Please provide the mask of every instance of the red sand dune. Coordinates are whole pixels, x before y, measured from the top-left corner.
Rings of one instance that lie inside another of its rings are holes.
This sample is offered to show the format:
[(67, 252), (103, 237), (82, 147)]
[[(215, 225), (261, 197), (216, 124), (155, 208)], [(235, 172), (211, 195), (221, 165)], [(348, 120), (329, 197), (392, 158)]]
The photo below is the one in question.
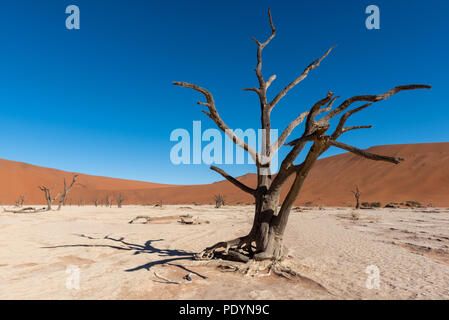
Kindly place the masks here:
[[(308, 178), (296, 203), (301, 205), (312, 200), (313, 205), (340, 206), (352, 206), (355, 201), (351, 192), (355, 185), (359, 186), (362, 202), (380, 202), (384, 205), (389, 202), (400, 202), (409, 200), (418, 201), (424, 205), (431, 204), (435, 206), (449, 206), (449, 143), (429, 143), (425, 144), (390, 145), (373, 147), (368, 150), (376, 153), (403, 157), (406, 161), (398, 165), (367, 160), (347, 153), (318, 160)], [(80, 174), (78, 180), (80, 184), (71, 191), (67, 202), (75, 205), (82, 201), (86, 204), (92, 204), (95, 199), (103, 200), (108, 195), (115, 197), (122, 191), (126, 199), (125, 204), (154, 204), (161, 200), (165, 204), (212, 204), (214, 194), (223, 193), (228, 203), (253, 204), (253, 199), (226, 181), (221, 181), (207, 185), (177, 186), (110, 178)], [(4, 204), (13, 204), (20, 195), (25, 195), (27, 204), (44, 204), (42, 192), (36, 188), (39, 184), (54, 188), (54, 194), (61, 190), (64, 178), (70, 181), (73, 173), (6, 160), (0, 160), (0, 201)], [(255, 186), (255, 174), (248, 174), (238, 179), (251, 186)], [(211, 171), (211, 175), (217, 174)]]

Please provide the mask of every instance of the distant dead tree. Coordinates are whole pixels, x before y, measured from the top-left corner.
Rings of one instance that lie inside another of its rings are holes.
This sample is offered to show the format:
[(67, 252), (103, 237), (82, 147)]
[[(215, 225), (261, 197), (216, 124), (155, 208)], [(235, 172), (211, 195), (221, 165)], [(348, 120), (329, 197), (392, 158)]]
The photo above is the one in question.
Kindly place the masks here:
[(105, 202), (105, 206), (108, 207), (112, 207), (113, 203), (113, 197), (110, 195), (106, 195), (104, 202)]
[(122, 204), (125, 199), (122, 193), (119, 193), (117, 199), (117, 204), (118, 208), (121, 208), (122, 206)]
[(360, 198), (361, 194), (359, 190), (358, 186), (355, 186), (355, 189), (351, 191), (354, 195), (356, 200), (356, 209), (359, 209), (360, 207)]
[(47, 203), (47, 207), (46, 210), (49, 211), (52, 209), (52, 203), (59, 197), (60, 193), (59, 192), (56, 196), (52, 197), (51, 193), (53, 188), (49, 188), (45, 186), (38, 186), (39, 189), (44, 192), (44, 196)]
[(162, 200), (158, 200), (160, 201), (153, 206), (156, 207), (162, 207), (163, 205), (163, 204)]
[(59, 211), (63, 205), (65, 205), (66, 196), (75, 184), (76, 180), (76, 178), (79, 176), (77, 175), (73, 175), (71, 184), (67, 186), (65, 177), (64, 180), (64, 188), (60, 198), (59, 203), (57, 210)]
[(95, 207), (98, 207), (99, 200), (98, 199), (94, 199), (94, 203)]
[(15, 206), (18, 207), (22, 207), (24, 204), (26, 197), (24, 195), (20, 195), (18, 199), (15, 202)]
[(220, 207), (225, 205), (225, 199), (224, 195), (220, 194), (218, 194), (214, 196), (215, 204), (216, 204), (215, 206), (216, 208), (220, 208)]
[[(401, 91), (419, 89), (431, 89), (429, 85), (404, 85), (395, 87), (385, 93), (374, 95), (358, 95), (345, 100), (339, 106), (332, 108), (338, 96), (331, 92), (311, 106), (309, 110), (302, 113), (287, 126), (276, 141), (271, 142), (271, 113), (278, 103), (286, 96), (289, 91), (306, 78), (311, 71), (319, 67), (321, 62), (326, 58), (334, 47), (327, 50), (324, 55), (310, 63), (299, 76), (287, 85), (269, 101), (267, 97), (267, 90), (276, 78), (274, 74), (266, 81), (262, 73), (262, 51), (275, 36), (276, 32), (270, 11), (268, 11), (271, 34), (264, 43), (254, 39), (257, 46), (257, 64), (255, 71), (258, 82), (257, 87), (242, 89), (255, 93), (258, 98), (261, 112), (262, 144), (261, 150), (257, 150), (239, 137), (222, 119), (218, 113), (212, 93), (200, 86), (184, 82), (173, 82), (174, 85), (192, 89), (204, 95), (206, 102), (197, 102), (208, 109), (204, 112), (236, 145), (246, 150), (255, 162), (257, 169), (257, 187), (251, 188), (219, 168), (211, 165), (211, 169), (220, 174), (234, 185), (255, 198), (255, 213), (252, 227), (248, 234), (230, 241), (220, 242), (197, 254), (195, 258), (208, 260), (220, 257), (226, 259), (246, 262), (250, 260), (266, 260), (273, 268), (287, 253), (282, 241), (292, 206), (302, 188), (304, 182), (317, 159), (331, 147), (336, 147), (367, 159), (397, 164), (404, 159), (397, 157), (385, 156), (372, 153), (338, 141), (336, 140), (343, 134), (357, 129), (372, 128), (368, 125), (344, 126), (349, 117), (377, 102), (384, 100)], [(291, 146), (290, 150), (282, 161), (278, 172), (275, 176), (271, 174), (270, 166), (273, 157), (283, 145)], [(296, 127), (304, 121), (304, 131), (299, 137), (290, 142), (285, 142)], [(284, 201), (280, 204), (280, 194), (282, 187), (292, 175), (294, 177)], [(308, 142), (312, 143), (303, 162), (295, 165), (295, 161)], [(341, 115), (333, 133), (326, 134), (330, 127), (330, 120)], [(358, 102), (367, 102), (348, 111), (347, 108)]]
[(106, 195), (104, 202), (106, 207), (110, 207), (112, 204), (112, 200), (110, 196), (108, 195)]

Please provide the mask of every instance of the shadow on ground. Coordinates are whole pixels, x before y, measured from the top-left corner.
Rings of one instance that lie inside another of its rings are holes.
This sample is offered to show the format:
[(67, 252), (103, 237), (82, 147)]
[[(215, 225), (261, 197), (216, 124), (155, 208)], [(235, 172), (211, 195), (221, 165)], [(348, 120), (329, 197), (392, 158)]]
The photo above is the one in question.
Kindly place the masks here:
[[(124, 237), (117, 238), (113, 238), (108, 235), (102, 238), (118, 244), (117, 245), (109, 244), (72, 244), (52, 246), (40, 247), (47, 249), (77, 247), (100, 247), (111, 248), (116, 250), (133, 251), (133, 255), (142, 254), (156, 254), (164, 259), (153, 261), (146, 264), (135, 267), (123, 271), (130, 272), (137, 271), (143, 269), (149, 270), (153, 267), (159, 265), (169, 265), (177, 267), (191, 273), (195, 274), (204, 279), (205, 277), (179, 264), (172, 263), (175, 261), (193, 260), (194, 253), (181, 250), (167, 249), (160, 249), (153, 246), (153, 243), (163, 241), (164, 239), (147, 240), (143, 245), (125, 241)], [(88, 236), (81, 234), (77, 234), (77, 236), (91, 240), (97, 240), (102, 239)]]

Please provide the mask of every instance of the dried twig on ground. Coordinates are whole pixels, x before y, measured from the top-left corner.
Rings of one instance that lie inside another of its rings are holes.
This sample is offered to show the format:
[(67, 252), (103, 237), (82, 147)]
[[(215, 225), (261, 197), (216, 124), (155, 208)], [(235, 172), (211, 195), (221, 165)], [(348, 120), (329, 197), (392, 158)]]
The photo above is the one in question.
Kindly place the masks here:
[(184, 276), (184, 279), (186, 279), (186, 281), (178, 281), (172, 280), (157, 274), (155, 270), (153, 273), (157, 278), (158, 278), (165, 281), (168, 284), (187, 284), (192, 282), (191, 273), (188, 274)]

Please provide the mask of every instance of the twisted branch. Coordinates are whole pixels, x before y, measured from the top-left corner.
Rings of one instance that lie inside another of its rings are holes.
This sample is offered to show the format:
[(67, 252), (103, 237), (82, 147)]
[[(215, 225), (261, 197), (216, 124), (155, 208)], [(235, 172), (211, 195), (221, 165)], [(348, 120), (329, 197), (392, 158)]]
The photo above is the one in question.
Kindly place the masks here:
[(231, 176), (223, 170), (217, 167), (213, 166), (211, 166), (210, 169), (220, 174), (230, 182), (245, 192), (249, 193), (254, 196), (255, 196), (256, 192), (257, 191), (247, 186), (239, 181), (235, 178)]
[(337, 147), (355, 154), (362, 157), (372, 160), (379, 161), (383, 161), (390, 162), (396, 164), (398, 164), (405, 159), (398, 157), (396, 157), (386, 156), (374, 154), (369, 152), (337, 141), (330, 139), (329, 142), (330, 145)]
[(302, 74), (298, 77), (292, 82), (288, 85), (280, 92), (276, 95), (274, 99), (270, 102), (269, 107), (270, 111), (293, 87), (294, 87), (299, 83), (305, 79), (308, 75), (310, 71), (320, 66), (321, 61), (328, 56), (331, 51), (336, 47), (334, 46), (329, 49), (326, 52), (323, 56), (315, 60), (310, 64), (306, 67)]
[(355, 96), (350, 98), (346, 100), (338, 107), (325, 116), (320, 120), (324, 121), (328, 121), (343, 111), (347, 108), (353, 103), (359, 101), (377, 102), (388, 98), (397, 93), (405, 90), (426, 89), (430, 89), (432, 86), (424, 85), (404, 85), (402, 86), (398, 86), (382, 94), (376, 95), (365, 95)]
[(259, 159), (260, 158), (256, 150), (241, 139), (227, 126), (221, 118), (215, 106), (215, 103), (212, 94), (207, 90), (201, 87), (194, 84), (183, 82), (173, 82), (173, 84), (183, 87), (190, 88), (197, 91), (201, 93), (205, 96), (207, 103), (199, 102), (197, 104), (205, 106), (208, 108), (209, 112), (203, 110), (204, 113), (215, 122), (218, 127), (237, 145), (247, 151), (257, 164)]

